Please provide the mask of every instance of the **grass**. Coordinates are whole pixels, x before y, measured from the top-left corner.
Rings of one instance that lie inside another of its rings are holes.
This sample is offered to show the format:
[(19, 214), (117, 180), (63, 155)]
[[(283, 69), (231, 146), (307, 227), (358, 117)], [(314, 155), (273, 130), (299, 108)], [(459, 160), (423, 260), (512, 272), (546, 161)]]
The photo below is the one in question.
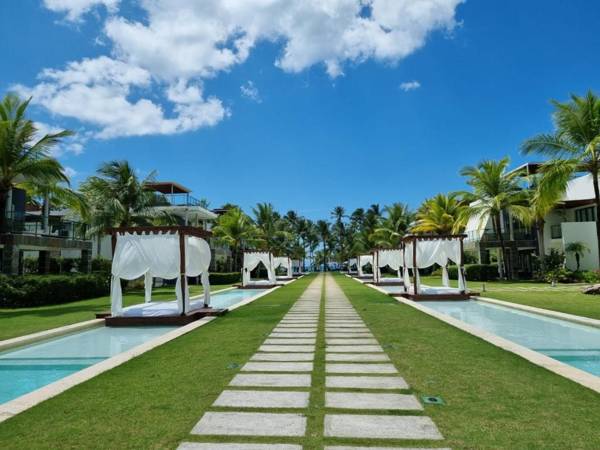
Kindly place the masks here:
[[(505, 281), (485, 282), (486, 292), (482, 292), (482, 282), (467, 282), (469, 289), (480, 292), (482, 296), (517, 303), (596, 319), (600, 319), (600, 296), (582, 294), (581, 289), (584, 285), (560, 284), (553, 288), (550, 284), (546, 283), (522, 281), (518, 282)], [(420, 278), (422, 283), (437, 286), (441, 285), (441, 277), (429, 276)], [(451, 286), (457, 287), (457, 281), (451, 280)]]
[[(95, 318), (95, 314), (110, 309), (110, 296), (96, 298), (63, 304), (28, 308), (0, 309), (0, 340), (7, 339), (79, 322)], [(127, 291), (123, 297), (124, 306), (143, 302), (144, 296), (143, 290)], [(174, 298), (174, 288), (155, 288), (152, 297), (156, 300), (169, 300)], [(195, 295), (202, 292), (201, 286), (190, 286), (190, 294)], [(230, 287), (230, 285), (211, 285), (211, 291)]]
[(307, 276), (252, 303), (215, 320), (209, 324), (142, 355), (0, 424), (0, 446), (3, 450), (23, 448), (58, 449), (104, 448), (109, 449), (173, 449), (182, 441), (191, 439), (190, 430), (238, 371), (240, 365), (246, 362), (314, 277)]
[(399, 370), (417, 395), (439, 395), (446, 401), (444, 406), (425, 406), (425, 413), (435, 421), (446, 439), (438, 445), (458, 449), (600, 449), (600, 395), (570, 381), (534, 365), (519, 357), (472, 336), (346, 277), (339, 275), (336, 279)]

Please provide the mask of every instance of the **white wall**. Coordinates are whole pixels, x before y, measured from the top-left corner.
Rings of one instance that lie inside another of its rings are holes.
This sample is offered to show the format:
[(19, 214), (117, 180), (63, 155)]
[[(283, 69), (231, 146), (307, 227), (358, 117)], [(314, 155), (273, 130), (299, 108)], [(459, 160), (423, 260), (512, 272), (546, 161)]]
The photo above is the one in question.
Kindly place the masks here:
[[(581, 255), (581, 270), (598, 270), (598, 251), (595, 222), (562, 222), (562, 241), (563, 247), (572, 242), (583, 242), (590, 251)], [(574, 254), (566, 254), (566, 263), (568, 269), (576, 270), (576, 262)]]
[(112, 259), (112, 250), (111, 237), (107, 235), (101, 237), (100, 253), (98, 256), (98, 238), (94, 237), (92, 240), (93, 244), (92, 245), (92, 258), (95, 258), (99, 256), (105, 259)]

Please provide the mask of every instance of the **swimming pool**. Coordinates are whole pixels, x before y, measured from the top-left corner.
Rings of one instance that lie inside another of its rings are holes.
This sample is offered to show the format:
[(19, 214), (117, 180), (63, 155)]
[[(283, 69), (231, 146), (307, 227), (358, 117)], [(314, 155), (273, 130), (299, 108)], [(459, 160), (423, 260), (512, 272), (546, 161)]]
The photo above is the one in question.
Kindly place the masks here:
[(0, 352), (0, 404), (8, 401), (35, 390), (99, 362), (130, 349), (175, 329), (177, 327), (117, 327), (113, 328), (101, 326), (47, 340), (11, 350)]
[[(148, 326), (140, 327), (108, 327), (100, 326), (41, 341), (30, 345), (0, 352), (0, 404), (4, 403), (61, 379), (79, 371), (151, 340), (177, 328), (165, 326), (155, 327)], [(231, 289), (216, 293), (211, 296), (211, 307), (216, 308), (228, 308), (267, 291), (269, 289)], [(165, 311), (172, 313), (171, 309), (176, 307), (176, 302), (155, 302), (139, 305), (146, 310), (146, 315), (159, 315)], [(203, 298), (192, 301), (202, 307)]]
[(561, 319), (550, 317), (505, 306), (488, 303), (483, 301), (471, 300), (467, 301), (424, 301), (422, 305), (484, 330), (592, 374), (600, 377), (600, 328), (584, 325)]

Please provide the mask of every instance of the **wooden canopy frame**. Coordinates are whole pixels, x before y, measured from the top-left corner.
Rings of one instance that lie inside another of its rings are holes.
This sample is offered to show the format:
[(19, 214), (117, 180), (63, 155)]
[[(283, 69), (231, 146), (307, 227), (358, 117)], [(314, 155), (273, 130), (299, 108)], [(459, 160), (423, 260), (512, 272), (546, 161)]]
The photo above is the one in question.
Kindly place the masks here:
[[(416, 259), (418, 241), (451, 240), (458, 240), (460, 244), (460, 260), (457, 265), (458, 265), (459, 276), (464, 276), (464, 240), (468, 236), (465, 234), (427, 235), (416, 235), (406, 235), (402, 240), (403, 256), (406, 262), (406, 257), (412, 257), (413, 264), (413, 268), (412, 280), (415, 292), (412, 294), (408, 291), (409, 287), (405, 285), (404, 287), (405, 291), (404, 296), (414, 300), (422, 300), (454, 299), (466, 299), (470, 298), (466, 288), (462, 290), (457, 294), (417, 294), (416, 290), (417, 284), (417, 273), (418, 269)], [(412, 242), (412, 255), (406, 255), (406, 245)], [(403, 270), (407, 270), (406, 265)]]
[[(107, 233), (111, 235), (111, 242), (112, 254), (114, 255), (117, 242), (117, 235), (132, 234), (144, 235), (157, 234), (179, 234), (180, 260), (180, 286), (182, 298), (186, 299), (186, 263), (185, 240), (185, 236), (192, 236), (204, 239), (212, 237), (212, 232), (195, 227), (187, 226), (141, 226), (139, 227), (119, 227), (109, 229)], [(185, 306), (185, 300), (183, 306), (182, 316), (186, 315)]]
[[(395, 250), (403, 252), (404, 248), (403, 242), (401, 242), (399, 246), (395, 248), (387, 248), (379, 247), (372, 249), (373, 263), (373, 282), (376, 286), (381, 283), (381, 278), (377, 275), (380, 271), (378, 266), (379, 262), (379, 251), (390, 251)], [(403, 283), (398, 283), (399, 285), (403, 285)], [(404, 269), (403, 265), (400, 266), (405, 270)]]

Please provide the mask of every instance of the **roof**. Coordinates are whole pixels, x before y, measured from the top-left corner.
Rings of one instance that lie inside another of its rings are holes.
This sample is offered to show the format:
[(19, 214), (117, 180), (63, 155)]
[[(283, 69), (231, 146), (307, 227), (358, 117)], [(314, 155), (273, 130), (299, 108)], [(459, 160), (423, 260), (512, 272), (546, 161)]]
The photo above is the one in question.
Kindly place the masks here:
[(529, 163), (529, 162), (521, 165), (510, 171), (509, 173), (521, 173), (523, 177), (524, 176), (536, 174), (539, 170), (542, 165), (544, 164), (540, 163)]
[(182, 205), (167, 205), (163, 206), (159, 206), (153, 207), (154, 210), (159, 211), (168, 211), (169, 213), (177, 215), (184, 218), (187, 216), (189, 218), (195, 217), (201, 220), (214, 220), (218, 218), (218, 215), (202, 207), (193, 205), (188, 206)]
[(151, 190), (165, 194), (186, 194), (191, 192), (191, 190), (184, 186), (176, 182), (170, 181), (165, 181), (161, 182), (149, 182), (145, 184), (145, 187)]
[(590, 174), (589, 174), (575, 178), (568, 182), (566, 190), (561, 201), (568, 202), (574, 202), (589, 201), (595, 198), (592, 175)]

